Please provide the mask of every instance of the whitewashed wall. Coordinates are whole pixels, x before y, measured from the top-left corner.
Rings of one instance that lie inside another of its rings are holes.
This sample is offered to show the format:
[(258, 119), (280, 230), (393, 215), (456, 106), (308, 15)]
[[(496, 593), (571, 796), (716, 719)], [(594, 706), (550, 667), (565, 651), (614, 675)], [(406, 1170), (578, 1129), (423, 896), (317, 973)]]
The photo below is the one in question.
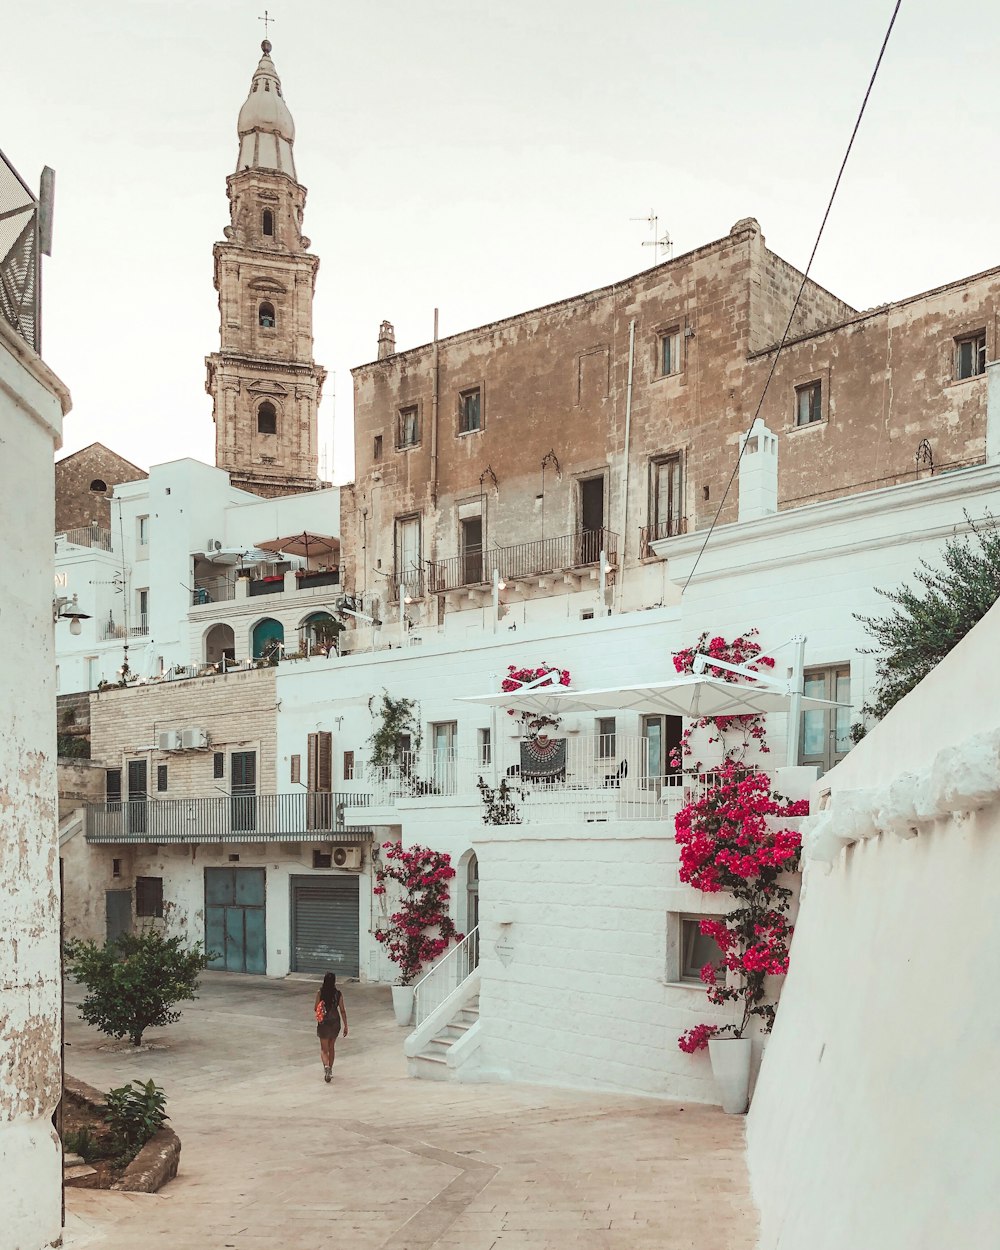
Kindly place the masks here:
[[(830, 791), (830, 826), (872, 834), (840, 851), (829, 871), (814, 861), (807, 869), (791, 964), (775, 1029), (767, 1049), (747, 1124), (751, 1179), (761, 1215), (761, 1250), (913, 1250), (996, 1245), (1000, 1223), (1000, 1163), (992, 1145), (1000, 1117), (1000, 1086), (994, 1078), (1000, 1056), (1000, 1003), (993, 987), (994, 952), (1000, 947), (1000, 686), (1000, 606), (996, 608), (819, 786)], [(909, 837), (879, 831), (916, 800), (919, 810), (899, 825)], [(875, 817), (871, 825), (838, 815), (848, 802)]]
[(55, 669), (52, 615), (54, 503), (53, 453), (61, 444), (62, 416), (71, 406), (66, 389), (29, 347), (0, 320), (0, 500), (0, 540), (7, 559), (3, 599), (4, 661), (0, 675), (0, 702), (5, 720), (0, 739), (0, 987), (0, 1250), (35, 1250), (57, 1244), (60, 1236), (61, 1148), (50, 1120), (61, 1095), (59, 913), (57, 822)]

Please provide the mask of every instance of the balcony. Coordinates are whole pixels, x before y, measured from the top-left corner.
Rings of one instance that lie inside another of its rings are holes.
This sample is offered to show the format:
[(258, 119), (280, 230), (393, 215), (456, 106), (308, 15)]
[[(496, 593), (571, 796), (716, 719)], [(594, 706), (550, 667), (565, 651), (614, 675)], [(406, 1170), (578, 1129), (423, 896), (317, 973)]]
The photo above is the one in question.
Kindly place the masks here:
[(210, 577), (199, 578), (194, 583), (192, 591), (192, 606), (197, 607), (241, 599), (274, 594), (298, 594), (340, 585), (340, 568), (327, 569), (259, 574), (249, 577), (238, 577), (231, 571)]
[(672, 821), (682, 806), (719, 782), (713, 772), (690, 773), (671, 769), (661, 754), (659, 743), (643, 736), (612, 735), (570, 735), (551, 739), (548, 749), (540, 752), (515, 738), (501, 741), (497, 765), (456, 749), (401, 754), (393, 764), (363, 771), (365, 796), (356, 806), (391, 808), (400, 803), (428, 805), (449, 798), (483, 805), (479, 778), (495, 793), (504, 779), (510, 793), (505, 803), (494, 802), (493, 824), (540, 824), (634, 820), (669, 822), (669, 835), (673, 832)]
[(639, 556), (640, 560), (652, 558), (656, 558), (656, 553), (651, 546), (653, 542), (687, 533), (687, 517), (671, 517), (666, 520), (653, 525), (644, 526), (640, 528), (640, 535)]
[(148, 615), (144, 613), (139, 613), (132, 617), (128, 625), (123, 622), (117, 622), (112, 618), (100, 623), (98, 629), (100, 640), (124, 639), (147, 636), (149, 632)]
[(149, 844), (251, 842), (345, 839), (367, 834), (368, 830), (357, 825), (345, 828), (344, 815), (346, 808), (369, 806), (370, 796), (363, 793), (315, 793), (303, 791), (289, 794), (247, 795), (169, 799), (142, 797), (120, 802), (86, 804), (86, 840), (94, 844), (144, 843)]
[(56, 535), (57, 539), (61, 537), (67, 544), (109, 552), (112, 552), (112, 539), (110, 530), (96, 525), (89, 526), (69, 529), (62, 534)]
[(451, 558), (428, 563), (431, 588), (435, 594), (446, 594), (488, 584), (495, 568), (505, 582), (523, 582), (533, 578), (573, 572), (599, 566), (602, 550), (612, 568), (617, 562), (618, 535), (606, 528), (579, 531), (556, 538), (538, 539), (531, 542), (495, 547), (484, 553), (473, 550)]

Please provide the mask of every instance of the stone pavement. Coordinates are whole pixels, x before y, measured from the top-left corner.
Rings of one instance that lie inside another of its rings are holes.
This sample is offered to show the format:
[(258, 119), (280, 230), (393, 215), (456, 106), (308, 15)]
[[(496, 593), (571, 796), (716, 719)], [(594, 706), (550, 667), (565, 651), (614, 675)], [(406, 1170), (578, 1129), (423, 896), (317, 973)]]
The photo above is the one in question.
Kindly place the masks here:
[(405, 1032), (394, 1024), (388, 988), (344, 985), (352, 1035), (338, 1042), (334, 1081), (324, 1085), (312, 1014), (315, 983), (207, 973), (199, 1001), (184, 1006), (182, 1021), (147, 1038), (166, 1047), (127, 1055), (99, 1050), (108, 1041), (76, 1017), (82, 987), (67, 986), (66, 1071), (105, 1091), (130, 1079), (154, 1077), (167, 1091), (172, 1125), (182, 1139), (181, 1173), (156, 1196), (68, 1190), (65, 1246), (80, 1250), (300, 1250), (331, 1246), (364, 1250), (752, 1250), (757, 1226), (743, 1159), (743, 1120), (710, 1108), (624, 1096), (514, 1085), (457, 1085), (407, 1078), (401, 1045)]

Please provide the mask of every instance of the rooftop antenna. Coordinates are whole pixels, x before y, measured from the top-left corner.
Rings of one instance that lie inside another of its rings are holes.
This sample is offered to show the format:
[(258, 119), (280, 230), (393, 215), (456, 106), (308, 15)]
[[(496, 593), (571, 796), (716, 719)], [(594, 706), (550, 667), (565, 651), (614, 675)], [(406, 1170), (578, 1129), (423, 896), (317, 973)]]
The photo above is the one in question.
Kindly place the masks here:
[(654, 248), (654, 265), (659, 263), (661, 248), (664, 252), (664, 259), (668, 260), (672, 258), (673, 252), (673, 244), (668, 232), (664, 231), (662, 238), (659, 233), (658, 218), (655, 209), (651, 209), (647, 217), (633, 218), (629, 220), (646, 222), (650, 227), (652, 235), (651, 239), (643, 242), (641, 246)]

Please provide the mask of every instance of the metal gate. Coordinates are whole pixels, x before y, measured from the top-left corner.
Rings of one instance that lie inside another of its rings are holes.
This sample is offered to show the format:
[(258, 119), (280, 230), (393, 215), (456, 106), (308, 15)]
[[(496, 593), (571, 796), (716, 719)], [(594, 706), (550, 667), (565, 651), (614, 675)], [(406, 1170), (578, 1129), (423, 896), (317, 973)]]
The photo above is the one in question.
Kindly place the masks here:
[(339, 873), (328, 877), (291, 877), (292, 971), (322, 974), (330, 970), (341, 977), (357, 977), (359, 973), (359, 877)]
[(205, 944), (208, 951), (216, 957), (207, 965), (212, 969), (261, 974), (266, 973), (266, 905), (265, 870), (261, 868), (207, 868), (205, 872)]

